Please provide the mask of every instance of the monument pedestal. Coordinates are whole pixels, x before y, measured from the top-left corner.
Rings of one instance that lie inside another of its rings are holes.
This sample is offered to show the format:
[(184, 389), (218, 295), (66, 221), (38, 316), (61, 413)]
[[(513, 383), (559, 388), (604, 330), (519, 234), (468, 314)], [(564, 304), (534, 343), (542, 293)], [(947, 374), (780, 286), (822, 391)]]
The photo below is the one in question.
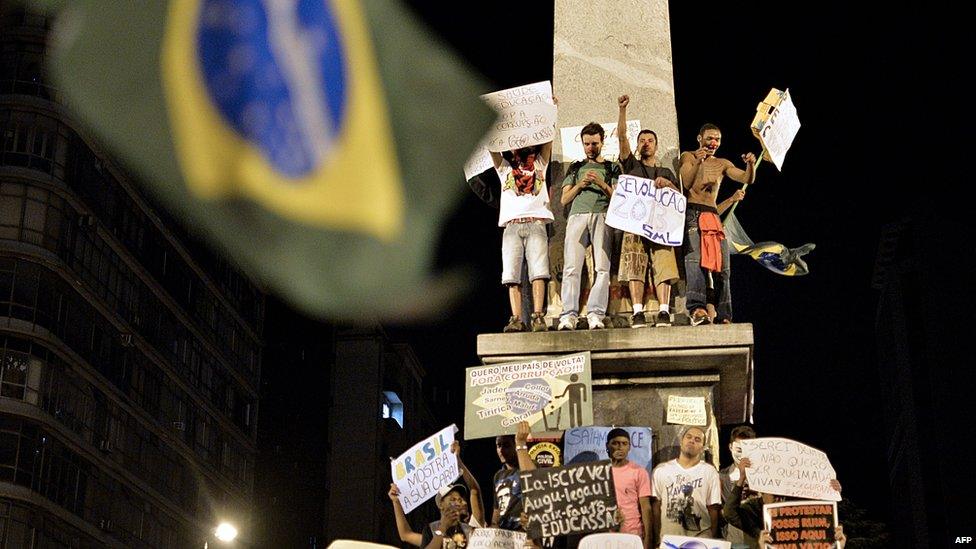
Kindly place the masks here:
[(669, 395), (705, 397), (706, 401), (708, 446), (717, 460), (719, 426), (751, 422), (753, 403), (753, 331), (751, 323), (708, 326), (676, 326), (664, 328), (617, 329), (507, 334), (480, 334), (477, 339), (477, 352), (483, 364), (523, 361), (545, 356), (591, 351), (594, 421), (596, 425), (637, 426), (651, 427), (654, 433), (653, 452), (655, 463), (672, 458), (680, 426), (666, 423), (667, 400)]

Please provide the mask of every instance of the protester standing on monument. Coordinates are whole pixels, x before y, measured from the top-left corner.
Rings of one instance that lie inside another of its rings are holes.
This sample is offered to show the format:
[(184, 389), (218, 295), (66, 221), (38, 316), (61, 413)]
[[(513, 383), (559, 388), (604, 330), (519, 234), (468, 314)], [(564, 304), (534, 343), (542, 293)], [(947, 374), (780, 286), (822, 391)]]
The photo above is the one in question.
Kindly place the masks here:
[[(693, 152), (685, 152), (681, 154), (679, 170), (681, 181), (688, 197), (685, 228), (686, 232), (683, 246), (687, 289), (687, 299), (686, 304), (693, 326), (713, 322), (720, 324), (732, 323), (732, 311), (730, 285), (730, 257), (729, 246), (724, 234), (716, 200), (721, 183), (726, 176), (739, 183), (752, 184), (755, 179), (755, 156), (749, 152), (741, 157), (746, 166), (745, 170), (737, 168), (731, 161), (714, 156), (721, 143), (721, 131), (714, 124), (706, 124), (700, 129), (697, 139), (699, 148)], [(716, 315), (712, 320), (708, 313), (708, 289), (711, 285)], [(743, 193), (737, 193), (732, 197), (741, 200)]]
[(586, 245), (593, 245), (595, 275), (587, 303), (587, 320), (589, 329), (603, 329), (609, 296), (611, 240), (610, 232), (605, 222), (611, 195), (619, 173), (617, 165), (602, 158), (602, 150), (605, 132), (599, 124), (592, 122), (582, 127), (581, 138), (586, 156), (585, 160), (572, 163), (563, 182), (561, 201), (563, 207), (571, 203), (564, 244), (564, 265), (561, 296), (563, 309), (558, 326), (559, 330), (575, 330), (578, 321), (581, 275), (584, 265)]
[(655, 548), (660, 542), (661, 536), (670, 534), (683, 536), (720, 538), (719, 517), (721, 509), (721, 488), (718, 473), (714, 466), (702, 460), (706, 435), (701, 427), (691, 426), (683, 429), (680, 441), (680, 453), (677, 458), (659, 465), (654, 469), (652, 479), (652, 507), (655, 530)]
[(628, 460), (631, 445), (629, 432), (620, 428), (614, 428), (607, 434), (606, 445), (607, 453), (611, 460), (613, 480), (618, 508), (622, 516), (620, 532), (638, 535), (642, 537), (644, 549), (651, 549), (653, 536), (651, 504), (650, 499), (651, 493), (650, 480), (646, 469)]
[(528, 421), (521, 421), (517, 427), (517, 433), (513, 435), (503, 435), (496, 437), (496, 452), (503, 466), (494, 476), (493, 480), (494, 492), (494, 501), (491, 525), (493, 527), (511, 530), (522, 530), (519, 519), (522, 512), (522, 497), (520, 472), (535, 470), (535, 465), (528, 453), (527, 439), (530, 431)]
[(547, 168), (551, 157), (552, 141), (542, 145), (512, 150), (505, 154), (492, 152), (491, 156), (496, 171), (501, 182), (499, 226), (504, 228), (502, 240), (502, 284), (507, 286), (511, 312), (509, 321), (503, 332), (526, 332), (526, 327), (521, 319), (522, 297), (520, 288), (523, 258), (527, 262), (529, 280), (532, 288), (532, 312), (530, 324), (531, 331), (543, 331), (547, 329), (542, 311), (549, 272), (548, 241), (547, 225), (553, 221), (554, 217), (549, 207), (549, 194), (546, 179)]
[[(660, 309), (651, 322), (656, 326), (670, 326), (672, 322), (670, 312), (671, 284), (679, 278), (675, 248), (651, 242), (636, 234), (624, 233), (618, 276), (620, 282), (627, 281), (633, 306), (632, 327), (644, 327), (647, 323), (643, 308), (645, 282), (650, 261), (653, 274), (652, 281)], [(638, 134), (636, 151), (632, 155), (626, 129), (627, 125), (626, 110), (630, 100), (628, 94), (618, 97), (618, 119), (617, 132), (620, 152), (618, 159), (624, 174), (652, 180), (657, 189), (668, 187), (680, 192), (677, 178), (671, 170), (661, 165), (656, 156), (658, 147), (657, 134), (650, 129), (642, 129)]]

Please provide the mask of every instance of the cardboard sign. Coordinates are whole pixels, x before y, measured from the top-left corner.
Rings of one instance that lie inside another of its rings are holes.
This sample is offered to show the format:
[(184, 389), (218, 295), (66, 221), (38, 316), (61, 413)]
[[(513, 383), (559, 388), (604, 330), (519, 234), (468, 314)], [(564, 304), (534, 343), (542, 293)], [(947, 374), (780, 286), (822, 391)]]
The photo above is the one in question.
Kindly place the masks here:
[[(583, 160), (586, 156), (582, 144), (580, 132), (584, 126), (560, 128), (561, 144), (561, 153), (563, 161)], [(615, 161), (619, 156), (619, 140), (617, 136), (617, 122), (601, 123), (605, 133), (602, 154), (605, 159)], [(629, 142), (633, 147), (637, 142), (637, 137), (641, 129), (641, 124), (639, 119), (628, 120), (626, 129)]]
[(832, 501), (805, 501), (768, 504), (763, 509), (764, 528), (769, 531), (773, 541), (772, 547), (779, 549), (831, 549), (835, 547), (834, 532), (837, 525), (837, 504)]
[[(598, 426), (569, 429), (564, 436), (564, 455), (566, 464), (589, 462), (609, 459), (606, 449), (606, 438), (612, 427)], [(649, 474), (653, 471), (652, 456), (652, 430), (648, 427), (621, 427), (630, 434), (631, 446), (627, 459), (645, 468)]]
[(468, 540), (468, 544), (466, 549), (521, 549), (526, 540), (526, 534), (523, 532), (493, 528), (476, 528), (471, 534)]
[(465, 179), (469, 180), (485, 171), (494, 167), (493, 161), (487, 148), (487, 142), (484, 138), (475, 148), (471, 155), (465, 164), (464, 169)]
[(661, 549), (731, 549), (731, 542), (707, 538), (701, 538), (672, 535), (663, 535)]
[(555, 136), (557, 109), (553, 103), (551, 82), (545, 81), (499, 91), (481, 96), (484, 101), (498, 113), (498, 117), (490, 129), (486, 137), (488, 151), (501, 152), (544, 143), (552, 141)]
[(801, 125), (794, 105), (789, 94), (788, 88), (785, 92), (773, 88), (766, 97), (757, 107), (757, 113), (754, 118), (751, 127), (753, 133), (760, 141), (765, 151), (764, 158), (772, 161), (780, 171), (785, 157)]
[(467, 440), (516, 432), (518, 422), (528, 421), (533, 431), (553, 431), (592, 424), (593, 419), (590, 354), (586, 353), (549, 357), (530, 361), (466, 368), (465, 436)]
[(585, 536), (579, 542), (578, 549), (643, 549), (643, 539), (639, 535), (624, 533), (599, 533)]
[(668, 395), (666, 422), (672, 424), (702, 426), (707, 425), (707, 417), (705, 397), (686, 397), (675, 395)]
[(534, 470), (521, 473), (523, 504), (523, 510), (528, 516), (527, 534), (533, 539), (577, 533), (588, 533), (607, 529), (616, 525), (614, 516), (617, 509), (611, 462), (605, 461)]
[(391, 462), (392, 477), (400, 492), (399, 499), (406, 514), (435, 495), (441, 487), (449, 485), (460, 476), (456, 455), (450, 450), (457, 427), (453, 424), (419, 442)]
[(668, 187), (657, 189), (652, 180), (623, 174), (618, 179), (606, 216), (606, 224), (629, 233), (637, 234), (656, 243), (668, 246), (679, 246), (683, 243), (685, 216), (687, 200), (680, 191)]
[(751, 465), (746, 471), (748, 482), (751, 489), (759, 492), (810, 499), (840, 501), (842, 495), (830, 486), (830, 480), (836, 478), (836, 474), (825, 453), (817, 449), (789, 439), (765, 437), (753, 439), (742, 439), (738, 441), (742, 451), (742, 457), (749, 458)]

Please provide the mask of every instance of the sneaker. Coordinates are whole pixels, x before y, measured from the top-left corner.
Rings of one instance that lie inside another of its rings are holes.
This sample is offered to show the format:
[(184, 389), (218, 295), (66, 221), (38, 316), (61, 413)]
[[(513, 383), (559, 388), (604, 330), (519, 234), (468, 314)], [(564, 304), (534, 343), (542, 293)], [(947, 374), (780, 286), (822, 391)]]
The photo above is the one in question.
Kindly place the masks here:
[(597, 329), (604, 329), (605, 327), (603, 322), (601, 318), (594, 314), (588, 314), (587, 317), (588, 329), (592, 330)]
[(530, 323), (532, 332), (544, 332), (548, 330), (548, 327), (542, 314), (540, 313), (533, 313), (531, 319)]
[(672, 319), (670, 313), (663, 311), (659, 311), (656, 317), (656, 320), (654, 326), (657, 327), (667, 327), (672, 325)]
[(704, 309), (697, 309), (690, 315), (690, 322), (691, 326), (696, 326), (704, 324), (709, 324), (711, 323), (708, 317), (707, 311)]
[(578, 318), (573, 315), (565, 316), (561, 318), (557, 328), (557, 330), (575, 330)]
[(632, 315), (631, 322), (631, 328), (640, 328), (646, 326), (646, 318), (644, 312), (637, 312)]
[(503, 332), (506, 333), (522, 332), (526, 331), (526, 326), (517, 315), (512, 315), (507, 325), (504, 327)]

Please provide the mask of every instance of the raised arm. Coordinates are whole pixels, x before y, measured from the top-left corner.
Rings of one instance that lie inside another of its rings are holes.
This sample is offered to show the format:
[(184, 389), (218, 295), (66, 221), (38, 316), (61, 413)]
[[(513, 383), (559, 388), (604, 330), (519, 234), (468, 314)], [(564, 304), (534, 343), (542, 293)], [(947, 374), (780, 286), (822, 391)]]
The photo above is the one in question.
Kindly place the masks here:
[(756, 158), (754, 154), (750, 152), (745, 154), (741, 157), (746, 166), (745, 170), (736, 167), (730, 162), (724, 174), (732, 179), (740, 183), (747, 184), (753, 184), (756, 176), (755, 170)]
[(395, 484), (391, 483), (388, 495), (392, 503), (399, 537), (402, 542), (416, 547), (420, 547), (422, 543), (422, 535), (412, 530), (407, 520), (402, 506), (398, 498), (399, 494), (398, 488)]
[(623, 95), (618, 98), (618, 121), (616, 130), (617, 132), (619, 148), (618, 161), (622, 163), (627, 158), (631, 155), (631, 150), (627, 133), (626, 109), (629, 104), (629, 95)]
[(460, 444), (456, 439), (451, 447), (451, 451), (457, 456), (458, 464), (463, 479), (469, 490), (471, 512), (474, 519), (481, 525), (485, 525), (484, 516), (484, 510), (479, 483), (463, 462), (460, 455)]
[(492, 159), (493, 164), (496, 170), (500, 168), (506, 161), (501, 153), (497, 152), (489, 152)]
[(518, 423), (517, 430), (515, 437), (516, 448), (520, 472), (533, 471), (536, 467), (534, 462), (528, 453), (527, 441), (530, 431), (530, 427), (528, 421), (522, 421)]

